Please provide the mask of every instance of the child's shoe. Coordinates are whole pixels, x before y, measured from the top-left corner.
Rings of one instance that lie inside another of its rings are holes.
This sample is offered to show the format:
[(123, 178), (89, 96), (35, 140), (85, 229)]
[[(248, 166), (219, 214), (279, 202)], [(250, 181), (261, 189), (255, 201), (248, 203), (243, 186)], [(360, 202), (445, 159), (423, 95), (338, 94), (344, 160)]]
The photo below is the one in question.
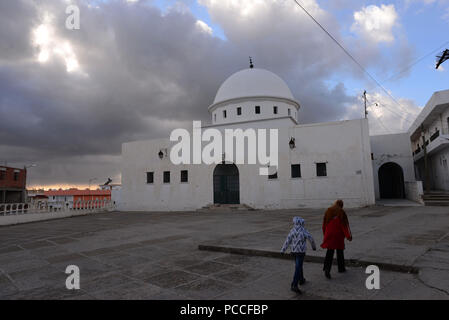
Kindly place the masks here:
[(298, 294), (301, 294), (302, 293), (298, 287), (296, 287), (292, 286), (291, 289), (292, 291)]

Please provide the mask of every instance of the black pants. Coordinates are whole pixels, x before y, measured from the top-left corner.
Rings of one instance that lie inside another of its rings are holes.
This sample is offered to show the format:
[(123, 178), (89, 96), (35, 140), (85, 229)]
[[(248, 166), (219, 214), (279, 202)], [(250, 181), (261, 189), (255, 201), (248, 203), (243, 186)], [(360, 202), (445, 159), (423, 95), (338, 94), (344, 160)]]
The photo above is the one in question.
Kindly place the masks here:
[[(323, 270), (326, 271), (330, 272), (332, 265), (334, 253), (335, 250), (331, 249), (328, 249), (326, 253), (326, 257), (325, 257)], [(337, 249), (337, 255), (338, 271), (343, 272), (345, 269), (344, 254), (344, 250)]]

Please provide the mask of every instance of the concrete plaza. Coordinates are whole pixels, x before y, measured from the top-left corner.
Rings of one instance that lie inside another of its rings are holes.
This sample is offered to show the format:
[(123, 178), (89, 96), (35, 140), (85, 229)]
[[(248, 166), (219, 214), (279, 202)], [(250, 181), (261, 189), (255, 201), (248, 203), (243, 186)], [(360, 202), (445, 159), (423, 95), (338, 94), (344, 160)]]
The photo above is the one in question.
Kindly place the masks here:
[[(321, 263), (306, 262), (304, 266), (305, 276), (308, 281), (302, 288), (303, 294), (297, 295), (289, 290), (294, 266), (292, 261), (278, 258), (232, 254), (220, 252), (198, 250), (199, 245), (228, 249), (277, 253), (291, 227), (292, 217), (298, 215), (306, 219), (306, 226), (314, 236), (318, 246), (322, 241), (321, 226), (323, 210), (306, 209), (273, 211), (205, 210), (198, 212), (158, 213), (114, 212), (10, 226), (0, 228), (0, 299), (449, 299), (449, 209), (444, 207), (396, 207), (376, 206), (367, 208), (347, 210), (354, 240), (347, 244), (345, 255), (349, 262), (363, 261), (381, 265), (381, 290), (367, 290), (365, 268), (354, 264), (343, 274), (338, 274), (334, 266), (331, 280), (324, 278)], [(76, 265), (80, 268), (81, 290), (67, 290), (65, 269), (69, 265)], [(315, 252), (308, 248), (309, 262), (324, 257), (325, 251), (320, 248)], [(403, 272), (411, 269), (416, 273)]]

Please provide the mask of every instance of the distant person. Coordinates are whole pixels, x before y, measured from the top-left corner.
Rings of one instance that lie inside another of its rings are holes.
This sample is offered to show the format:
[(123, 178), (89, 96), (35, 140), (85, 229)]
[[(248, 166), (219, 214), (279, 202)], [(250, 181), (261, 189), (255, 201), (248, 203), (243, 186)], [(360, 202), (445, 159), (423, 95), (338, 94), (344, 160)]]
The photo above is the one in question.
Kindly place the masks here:
[(291, 251), (295, 259), (295, 271), (292, 283), (291, 284), (291, 290), (299, 294), (302, 294), (297, 284), (303, 285), (306, 281), (303, 275), (303, 263), (307, 247), (306, 239), (308, 239), (311, 244), (313, 250), (315, 251), (316, 249), (315, 241), (309, 232), (304, 228), (305, 220), (299, 217), (294, 217), (293, 222), (294, 226), (289, 233), (285, 242), (281, 250), (282, 253), (286, 253), (285, 252), (291, 244)]
[(324, 216), (322, 228), (324, 236), (323, 242), (321, 245), (322, 248), (327, 249), (323, 270), (327, 278), (331, 279), (330, 273), (332, 265), (334, 253), (335, 249), (337, 253), (338, 272), (345, 272), (344, 251), (345, 247), (344, 240), (345, 238), (352, 242), (352, 236), (347, 216), (343, 208), (343, 200), (337, 200), (334, 205), (327, 209)]

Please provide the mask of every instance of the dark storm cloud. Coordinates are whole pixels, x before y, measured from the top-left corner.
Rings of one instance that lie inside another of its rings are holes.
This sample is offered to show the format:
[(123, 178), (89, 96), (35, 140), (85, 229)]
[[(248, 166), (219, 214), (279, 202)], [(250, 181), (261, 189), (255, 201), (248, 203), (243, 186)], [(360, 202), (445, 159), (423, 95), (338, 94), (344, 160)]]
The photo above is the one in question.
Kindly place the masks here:
[[(71, 31), (64, 28), (66, 1), (44, 1), (19, 0), (0, 2), (0, 140), (0, 160), (23, 165), (35, 161), (39, 166), (30, 170), (31, 184), (46, 184), (67, 182), (84, 183), (93, 176), (117, 176), (120, 170), (118, 161), (122, 143), (130, 140), (167, 137), (171, 129), (180, 126), (188, 126), (191, 120), (209, 121), (207, 108), (212, 102), (219, 86), (229, 75), (248, 66), (247, 56), (255, 56), (256, 66), (273, 71), (285, 79), (302, 106), (301, 122), (338, 120), (345, 116), (348, 105), (355, 103), (357, 99), (347, 94), (342, 83), (330, 88), (323, 81), (337, 72), (357, 73), (354, 68), (341, 63), (345, 58), (305, 16), (285, 16), (285, 8), (273, 6), (271, 14), (262, 16), (257, 25), (249, 26), (211, 10), (211, 15), (223, 28), (228, 40), (223, 40), (202, 31), (196, 24), (196, 18), (189, 12), (173, 10), (163, 14), (148, 1), (130, 4), (123, 1), (111, 1), (88, 7), (89, 1), (76, 1), (81, 10), (81, 30)], [(42, 23), (46, 12), (51, 13), (56, 40), (60, 42), (68, 41), (72, 47), (80, 66), (80, 72), (67, 73), (65, 61), (61, 57), (53, 56), (45, 63), (35, 61), (40, 49), (32, 44), (32, 31)], [(338, 33), (338, 23), (325, 12), (319, 12), (322, 21)]]

